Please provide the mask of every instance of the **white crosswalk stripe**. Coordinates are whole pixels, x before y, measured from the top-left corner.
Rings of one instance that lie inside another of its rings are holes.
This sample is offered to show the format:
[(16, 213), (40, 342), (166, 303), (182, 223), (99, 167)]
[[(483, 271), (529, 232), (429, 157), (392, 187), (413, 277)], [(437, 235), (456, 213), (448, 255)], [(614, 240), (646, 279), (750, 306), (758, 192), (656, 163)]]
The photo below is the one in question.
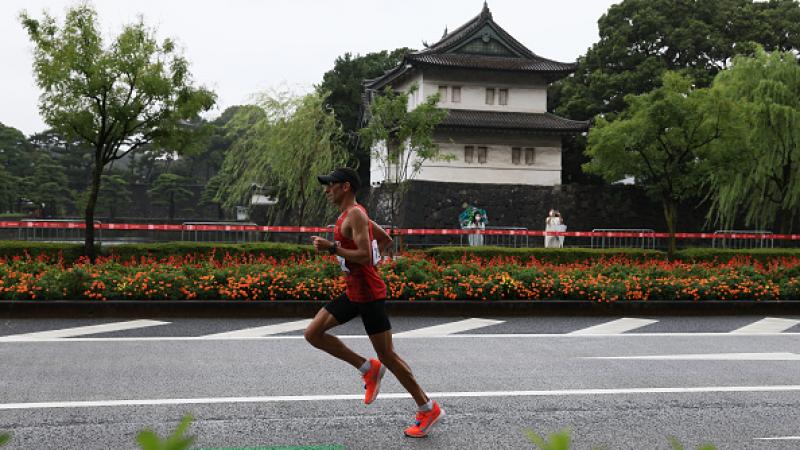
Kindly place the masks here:
[(394, 337), (412, 337), (435, 336), (442, 336), (462, 332), (502, 323), (506, 321), (486, 319), (471, 318), (463, 320), (434, 326), (421, 328), (395, 334)]
[(0, 337), (0, 342), (5, 341), (16, 341), (50, 339), (58, 339), (86, 335), (134, 329), (169, 324), (170, 322), (147, 320), (136, 320), (78, 327), (19, 334)]
[(305, 329), (311, 323), (312, 319), (304, 319), (304, 320), (288, 322), (258, 327), (242, 329), (228, 332), (218, 333), (202, 336), (205, 338), (237, 338), (260, 337), (268, 336), (277, 334)]
[(776, 333), (782, 332), (800, 323), (800, 320), (777, 318), (765, 318), (732, 331), (730, 333), (739, 334), (753, 334)]
[(593, 326), (567, 333), (573, 335), (588, 335), (611, 334), (619, 334), (658, 322), (658, 320), (631, 318), (623, 318), (619, 319)]

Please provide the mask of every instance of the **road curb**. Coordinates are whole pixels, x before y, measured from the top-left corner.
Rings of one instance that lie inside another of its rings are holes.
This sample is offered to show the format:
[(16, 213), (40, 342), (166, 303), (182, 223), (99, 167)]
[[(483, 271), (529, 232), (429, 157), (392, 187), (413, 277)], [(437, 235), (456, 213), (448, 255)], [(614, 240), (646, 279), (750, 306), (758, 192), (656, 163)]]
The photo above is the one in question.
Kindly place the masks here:
[[(732, 315), (755, 314), (800, 314), (800, 300), (779, 301), (709, 300), (696, 302), (682, 301), (616, 302), (610, 303), (570, 300), (441, 301), (419, 300), (415, 301), (387, 301), (389, 312), (394, 315), (420, 316), (511, 315), (609, 316), (654, 314), (663, 315)], [(129, 317), (304, 317), (313, 316), (326, 302), (320, 301), (277, 300), (273, 301), (194, 301), (190, 300), (172, 301), (29, 301), (0, 301), (0, 317), (11, 318)]]

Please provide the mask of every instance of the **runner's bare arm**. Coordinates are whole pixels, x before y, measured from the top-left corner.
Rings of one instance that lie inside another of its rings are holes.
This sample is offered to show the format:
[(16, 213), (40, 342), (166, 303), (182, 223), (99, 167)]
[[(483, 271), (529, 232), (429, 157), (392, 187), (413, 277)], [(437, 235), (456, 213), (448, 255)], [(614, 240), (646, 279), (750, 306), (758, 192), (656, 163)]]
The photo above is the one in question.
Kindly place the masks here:
[(373, 231), (373, 236), (378, 243), (381, 253), (385, 253), (386, 249), (390, 246), (392, 242), (392, 238), (388, 235), (384, 229), (378, 225), (374, 221), (370, 221)]
[[(337, 246), (336, 255), (343, 257), (347, 261), (363, 265), (367, 265), (371, 264), (371, 245), (369, 239), (369, 222), (364, 212), (357, 208), (353, 208), (344, 221), (342, 225), (342, 232), (345, 236), (352, 235), (352, 240), (356, 242), (357, 249), (345, 249)], [(315, 248), (319, 251), (326, 250), (331, 247), (332, 243), (320, 237), (313, 236), (314, 244)]]

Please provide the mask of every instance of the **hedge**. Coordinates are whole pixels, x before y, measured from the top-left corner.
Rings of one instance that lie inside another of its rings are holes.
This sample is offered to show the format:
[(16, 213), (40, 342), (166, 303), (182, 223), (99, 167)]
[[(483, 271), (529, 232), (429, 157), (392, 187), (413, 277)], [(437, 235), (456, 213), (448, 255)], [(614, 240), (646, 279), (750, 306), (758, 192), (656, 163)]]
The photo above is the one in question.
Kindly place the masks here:
[(589, 261), (603, 258), (607, 259), (617, 256), (623, 256), (630, 260), (640, 261), (656, 259), (660, 260), (666, 258), (666, 253), (655, 250), (633, 249), (599, 249), (577, 248), (516, 248), (494, 247), (484, 246), (486, 247), (436, 247), (424, 250), (428, 256), (444, 263), (450, 263), (477, 258), (485, 260), (496, 258), (514, 258), (525, 261), (533, 258), (537, 260), (556, 264)]
[[(435, 260), (445, 263), (450, 263), (479, 258), (483, 260), (511, 258), (526, 261), (533, 259), (554, 264), (583, 262), (622, 256), (632, 261), (667, 260), (666, 253), (658, 250), (635, 249), (545, 248), (485, 247), (437, 247), (426, 249), (422, 253)], [(126, 244), (110, 246), (98, 245), (98, 253), (102, 256), (115, 256), (122, 260), (128, 260), (132, 258), (151, 257), (158, 259), (193, 254), (208, 258), (213, 254), (215, 259), (220, 260), (227, 255), (235, 256), (246, 255), (272, 257), (278, 259), (313, 254), (313, 246), (267, 242), (235, 244), (200, 242), (169, 242), (145, 244)], [(756, 249), (730, 249), (694, 248), (678, 251), (673, 259), (696, 262), (727, 262), (735, 258), (745, 257), (762, 263), (770, 260), (796, 257), (800, 258), (800, 248)], [(45, 256), (52, 260), (61, 256), (67, 264), (77, 260), (83, 255), (83, 245), (79, 243), (54, 243), (23, 241), (0, 241), (0, 257), (5, 259)]]
[[(98, 254), (102, 256), (115, 256), (123, 260), (128, 260), (132, 258), (151, 257), (158, 259), (166, 258), (170, 256), (182, 256), (190, 254), (208, 257), (213, 254), (216, 260), (221, 260), (227, 254), (232, 256), (247, 255), (273, 257), (277, 259), (281, 259), (313, 253), (313, 247), (308, 245), (299, 245), (267, 242), (240, 244), (181, 242), (169, 242), (167, 243), (137, 244), (126, 244), (110, 246), (98, 246)], [(0, 241), (0, 257), (7, 259), (30, 256), (35, 259), (42, 254), (52, 260), (61, 256), (66, 263), (76, 262), (83, 254), (84, 244), (34, 242), (26, 241)]]

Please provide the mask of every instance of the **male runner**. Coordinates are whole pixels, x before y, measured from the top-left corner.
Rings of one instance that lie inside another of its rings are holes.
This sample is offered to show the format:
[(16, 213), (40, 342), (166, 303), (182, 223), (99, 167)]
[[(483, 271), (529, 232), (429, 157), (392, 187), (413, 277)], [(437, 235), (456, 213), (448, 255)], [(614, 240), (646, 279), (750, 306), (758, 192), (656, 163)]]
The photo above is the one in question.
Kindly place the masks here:
[[(355, 193), (360, 186), (360, 178), (355, 170), (348, 168), (339, 168), (327, 175), (318, 177), (319, 182), (324, 185), (327, 198), (340, 209), (341, 213), (334, 227), (334, 243), (318, 236), (312, 236), (313, 244), (317, 251), (326, 251), (336, 256), (346, 274), (346, 293), (326, 304), (317, 314), (305, 331), (305, 338), (312, 345), (352, 365), (361, 372), (366, 390), (364, 403), (371, 404), (378, 395), (381, 380), (387, 368), (394, 374), (418, 405), (415, 423), (405, 430), (405, 435), (412, 437), (425, 437), (431, 428), (445, 413), (436, 401), (431, 400), (419, 386), (409, 366), (394, 350), (390, 322), (385, 310), (386, 286), (374, 266), (381, 257), (377, 247), (386, 248), (392, 241), (383, 229), (369, 219), (364, 208), (355, 201)], [(368, 360), (348, 348), (341, 340), (326, 331), (332, 328), (360, 316), (378, 358)]]

